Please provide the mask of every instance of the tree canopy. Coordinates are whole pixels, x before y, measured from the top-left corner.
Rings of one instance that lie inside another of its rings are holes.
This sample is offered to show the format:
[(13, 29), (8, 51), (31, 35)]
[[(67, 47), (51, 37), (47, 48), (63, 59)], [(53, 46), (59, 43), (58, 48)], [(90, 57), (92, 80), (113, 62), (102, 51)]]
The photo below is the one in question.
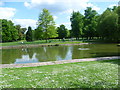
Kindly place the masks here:
[(87, 7), (87, 9), (85, 11), (84, 16), (85, 14), (84, 19), (84, 28), (83, 33), (84, 31), (84, 36), (88, 38), (89, 36), (90, 39), (95, 36), (97, 24), (97, 13), (94, 9), (93, 11), (91, 7)]
[(2, 42), (9, 42), (21, 40), (24, 40), (26, 35), (26, 40), (28, 41), (32, 41), (33, 39), (38, 40), (46, 39), (46, 41), (51, 38), (56, 38), (62, 39), (68, 37), (72, 37), (77, 39), (81, 38), (86, 39), (93, 39), (97, 37), (98, 38), (107, 41), (115, 42), (119, 42), (120, 40), (120, 6), (115, 6), (112, 8), (107, 8), (102, 14), (98, 14), (97, 11), (93, 10), (91, 7), (87, 7), (85, 11), (83, 16), (78, 10), (77, 12), (73, 11), (71, 14), (70, 18), (71, 26), (71, 30), (68, 30), (62, 23), (57, 29), (55, 25), (56, 25), (52, 15), (51, 14), (47, 9), (43, 9), (41, 13), (39, 15), (37, 25), (37, 29), (36, 27), (33, 31), (31, 28), (31, 26), (29, 26), (26, 34), (25, 36), (26, 28), (23, 28), (19, 25), (14, 25), (14, 24), (11, 20), (1, 19), (0, 20), (1, 24), (0, 28), (2, 29), (0, 33), (0, 36), (2, 36)]
[(67, 38), (67, 28), (64, 28), (66, 27), (62, 24), (61, 26), (60, 24), (60, 28), (59, 26), (57, 31), (58, 33), (58, 37), (61, 39), (65, 38), (66, 36)]
[(16, 40), (20, 37), (18, 37), (18, 32), (11, 20), (2, 19), (1, 22), (2, 20), (2, 34), (1, 32), (2, 36), (2, 42), (7, 42), (14, 41), (18, 41)]
[(33, 37), (32, 34), (32, 30), (30, 26), (29, 25), (28, 30), (26, 34), (26, 41), (32, 41)]
[[(57, 31), (55, 25), (55, 23), (53, 17), (47, 9), (43, 9), (42, 13), (40, 13), (38, 21), (38, 27), (36, 31), (39, 33), (41, 39), (41, 36), (42, 38), (48, 40), (46, 39), (57, 37)], [(42, 35), (42, 34), (43, 34), (44, 35)], [(38, 37), (39, 39), (39, 36)]]
[(72, 36), (76, 38), (77, 39), (79, 39), (80, 36), (82, 36), (83, 22), (83, 15), (79, 13), (81, 12), (74, 12), (73, 10), (73, 12), (70, 19), (71, 23), (71, 29), (72, 27), (71, 31), (72, 30), (71, 32)]

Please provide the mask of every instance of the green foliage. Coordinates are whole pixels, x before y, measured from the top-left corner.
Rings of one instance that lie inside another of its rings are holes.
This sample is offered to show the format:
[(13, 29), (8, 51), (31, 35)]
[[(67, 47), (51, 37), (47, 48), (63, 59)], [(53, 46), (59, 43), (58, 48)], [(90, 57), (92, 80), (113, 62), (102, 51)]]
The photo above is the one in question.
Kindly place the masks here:
[(21, 28), (21, 26), (20, 25), (16, 25), (15, 27), (18, 31), (18, 36), (19, 36), (18, 40), (23, 40), (25, 38), (25, 34), (24, 34), (26, 30), (26, 28)]
[(58, 36), (61, 40), (62, 39), (66, 37), (67, 37), (67, 32), (68, 34), (67, 30), (68, 31), (63, 24), (61, 25), (59, 25), (61, 26), (57, 28)]
[(18, 36), (18, 32), (11, 20), (7, 21), (9, 20), (4, 19), (0, 20), (2, 21), (2, 42), (16, 41), (18, 40), (16, 39), (20, 38)]
[(118, 29), (117, 27), (119, 34), (118, 32), (119, 36), (119, 41), (120, 39), (120, 7), (119, 5), (116, 11), (118, 15)]
[(94, 9), (93, 11), (91, 7), (87, 7), (86, 11), (85, 9), (84, 23), (84, 28), (83, 32), (84, 34), (83, 35), (88, 38), (89, 36), (90, 38), (90, 39), (95, 36), (97, 32), (96, 33), (97, 21), (97, 13)]
[(33, 33), (32, 35), (32, 30), (30, 26), (29, 25), (28, 30), (26, 34), (26, 41), (32, 41), (32, 37)]
[[(113, 42), (113, 41), (118, 42), (120, 41), (120, 6), (115, 6), (112, 8), (108, 8), (100, 15), (98, 15), (98, 13), (90, 7), (87, 7), (86, 11), (85, 9), (85, 12), (83, 16), (80, 12), (73, 12), (71, 15), (70, 22), (71, 20), (71, 30), (67, 30), (64, 25), (62, 25), (56, 29), (55, 24), (53, 17), (47, 9), (43, 9), (39, 16), (38, 23), (37, 22), (38, 27), (34, 30), (36, 31), (32, 31), (32, 36), (31, 34), (29, 35), (26, 37), (27, 41), (38, 40), (46, 39), (46, 41), (51, 38), (55, 38), (57, 37), (61, 38), (70, 37), (74, 37), (77, 39), (86, 37), (88, 39), (94, 39), (94, 37), (97, 37), (103, 40), (105, 40)], [(4, 19), (0, 19), (1, 24), (0, 29), (1, 27), (0, 38), (2, 35), (2, 42), (7, 42), (21, 40), (25, 39), (25, 34), (26, 28), (21, 28), (21, 26), (19, 25), (14, 26), (14, 25), (12, 22), (12, 21)], [(31, 31), (29, 32), (31, 33)], [(29, 40), (28, 38), (29, 36)]]
[(35, 32), (34, 37), (37, 41), (38, 40), (43, 39), (43, 34), (42, 27), (38, 27), (37, 30), (36, 28), (34, 34)]
[[(53, 16), (49, 14), (51, 13), (46, 9), (43, 9), (42, 13), (40, 13), (38, 23), (38, 27), (36, 31), (38, 34), (36, 37), (38, 38), (36, 39), (38, 39), (42, 38), (48, 40), (46, 39), (57, 37), (57, 31), (55, 27), (55, 23), (53, 19)], [(39, 37), (39, 35), (40, 35), (40, 36)]]
[(67, 37), (70, 38), (71, 37), (70, 30), (67, 30)]
[(72, 36), (76, 38), (77, 39), (79, 39), (80, 36), (82, 36), (83, 22), (83, 15), (79, 13), (81, 12), (77, 11), (79, 12), (74, 12), (73, 10), (73, 12), (70, 19), (71, 23), (72, 32), (71, 30), (71, 32)]
[(119, 26), (118, 21), (119, 21), (118, 18), (119, 14), (116, 13), (114, 8), (112, 11), (111, 9), (107, 8), (106, 11), (104, 11), (102, 15), (100, 17), (98, 26), (98, 30), (100, 34), (100, 36), (101, 36), (103, 40), (112, 41), (116, 41), (116, 43), (119, 39), (120, 41), (120, 35), (119, 37), (120, 31), (120, 29), (118, 29), (118, 24)]

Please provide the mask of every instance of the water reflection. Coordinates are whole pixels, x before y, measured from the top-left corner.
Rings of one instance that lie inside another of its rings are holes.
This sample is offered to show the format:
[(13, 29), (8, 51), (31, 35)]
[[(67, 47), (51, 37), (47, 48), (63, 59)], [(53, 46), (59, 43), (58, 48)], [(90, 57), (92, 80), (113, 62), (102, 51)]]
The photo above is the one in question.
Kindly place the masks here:
[(26, 63), (34, 63), (39, 62), (37, 58), (36, 57), (35, 58), (36, 54), (35, 52), (32, 57), (29, 55), (22, 55), (22, 58), (20, 59), (16, 59), (15, 63), (14, 61), (15, 64)]
[[(27, 63), (44, 62), (48, 61), (65, 60), (78, 59), (83, 58), (87, 58), (103, 56), (117, 56), (119, 54), (118, 49), (118, 47), (114, 44), (91, 44), (93, 45), (89, 45), (73, 46), (59, 46), (43, 47), (28, 48), (12, 49), (6, 49), (2, 50), (2, 63), (5, 64), (16, 63), (14, 64), (23, 63)], [(88, 50), (83, 50), (83, 49), (87, 49)]]
[(78, 50), (91, 50), (88, 48), (78, 48)]

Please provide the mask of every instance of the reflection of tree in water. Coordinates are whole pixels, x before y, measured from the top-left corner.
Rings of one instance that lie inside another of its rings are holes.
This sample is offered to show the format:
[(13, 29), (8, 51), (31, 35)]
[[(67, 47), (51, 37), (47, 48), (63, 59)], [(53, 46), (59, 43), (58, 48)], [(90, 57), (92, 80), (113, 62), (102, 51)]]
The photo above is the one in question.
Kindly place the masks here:
[(43, 48), (39, 47), (40, 48), (34, 48), (36, 54), (36, 58), (40, 61), (40, 60), (44, 60), (44, 53), (45, 55)]
[(2, 62), (3, 64), (7, 64), (14, 63), (17, 57), (18, 58), (22, 58), (22, 56), (24, 52), (23, 53), (22, 49), (5, 49), (3, 50), (2, 51)]
[(58, 55), (62, 60), (65, 59), (68, 52), (68, 46), (59, 46), (58, 49), (59, 52)]
[[(86, 58), (100, 57), (113, 56), (119, 56), (120, 53), (118, 53), (118, 47), (114, 44), (92, 44), (88, 45), (83, 45), (77, 46), (73, 46), (72, 53), (73, 53), (72, 56), (73, 59)], [(80, 48), (88, 48), (91, 50), (77, 50)]]
[(58, 53), (58, 51), (56, 47), (41, 47), (39, 48), (34, 48), (37, 50), (35, 50), (37, 54), (36, 57), (40, 62), (43, 61), (55, 61), (57, 57)]
[(32, 59), (33, 55), (35, 51), (34, 52), (34, 48), (26, 48), (26, 52), (29, 56), (30, 59)]
[[(109, 45), (99, 44), (94, 44), (96, 45), (91, 45), (75, 46), (60, 46), (44, 47), (28, 48), (12, 49), (3, 49), (2, 52), (2, 63), (5, 64), (14, 63), (16, 59), (22, 59), (23, 54), (28, 56), (29, 54), (29, 58), (32, 59), (33, 57), (37, 59), (41, 62), (42, 60), (42, 62), (49, 61), (61, 60), (62, 58), (62, 60), (67, 59), (73, 59), (86, 58), (95, 57), (104, 56), (108, 56), (119, 55), (118, 48), (120, 47), (118, 47), (114, 44)], [(79, 48), (90, 48), (90, 50), (79, 50)]]
[(58, 57), (62, 58), (60, 59), (65, 59), (66, 56), (68, 51), (68, 47), (59, 46), (61, 47), (59, 47), (53, 46), (51, 47), (46, 47), (34, 48), (37, 50), (35, 50), (37, 54), (36, 57), (40, 62), (43, 61), (54, 61), (58, 60)]
[(90, 49), (91, 47), (90, 55), (91, 53), (91, 57), (100, 57), (113, 56), (119, 56), (120, 55), (119, 48), (114, 44), (95, 44), (91, 45)]
[(79, 48), (85, 48), (85, 47), (81, 45), (82, 46), (73, 46), (72, 49), (72, 59), (77, 59), (84, 58), (90, 56), (89, 51), (90, 50), (79, 50)]

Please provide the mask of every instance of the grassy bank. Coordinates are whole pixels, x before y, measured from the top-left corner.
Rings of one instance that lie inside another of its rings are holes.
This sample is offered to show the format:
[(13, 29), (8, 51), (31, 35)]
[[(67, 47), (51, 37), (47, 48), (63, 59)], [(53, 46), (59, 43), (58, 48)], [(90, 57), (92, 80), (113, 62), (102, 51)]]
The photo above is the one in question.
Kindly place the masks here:
[(0, 46), (9, 46), (22, 45), (26, 45), (39, 44), (44, 44), (42, 45), (51, 44), (73, 44), (82, 43), (84, 42), (80, 40), (78, 41), (76, 40), (72, 41), (69, 39), (65, 39), (65, 41), (64, 41), (57, 39), (50, 39), (50, 40), (46, 42), (46, 40), (39, 40), (30, 42), (24, 41), (26, 40), (13, 42), (0, 43)]
[[(109, 42), (97, 39), (89, 40), (83, 39), (75, 40), (77, 39), (70, 40), (72, 39), (66, 39), (63, 41), (64, 40), (54, 39), (49, 39), (46, 43), (46, 40), (40, 40), (29, 42), (28, 42), (25, 40), (18, 41), (14, 42), (10, 42), (0, 43), (0, 46), (11, 46), (22, 45), (26, 45), (39, 44), (45, 45), (52, 44), (72, 44), (85, 43), (116, 43), (114, 42)], [(117, 44), (118, 44), (118, 43), (117, 42)]]
[(1, 87), (8, 88), (117, 88), (118, 86), (118, 60), (107, 60), (103, 61), (97, 61), (73, 63), (64, 64), (54, 65), (43, 66), (35, 67), (17, 68), (3, 68), (2, 71), (2, 76), (1, 74), (2, 81), (0, 81), (1, 85)]

